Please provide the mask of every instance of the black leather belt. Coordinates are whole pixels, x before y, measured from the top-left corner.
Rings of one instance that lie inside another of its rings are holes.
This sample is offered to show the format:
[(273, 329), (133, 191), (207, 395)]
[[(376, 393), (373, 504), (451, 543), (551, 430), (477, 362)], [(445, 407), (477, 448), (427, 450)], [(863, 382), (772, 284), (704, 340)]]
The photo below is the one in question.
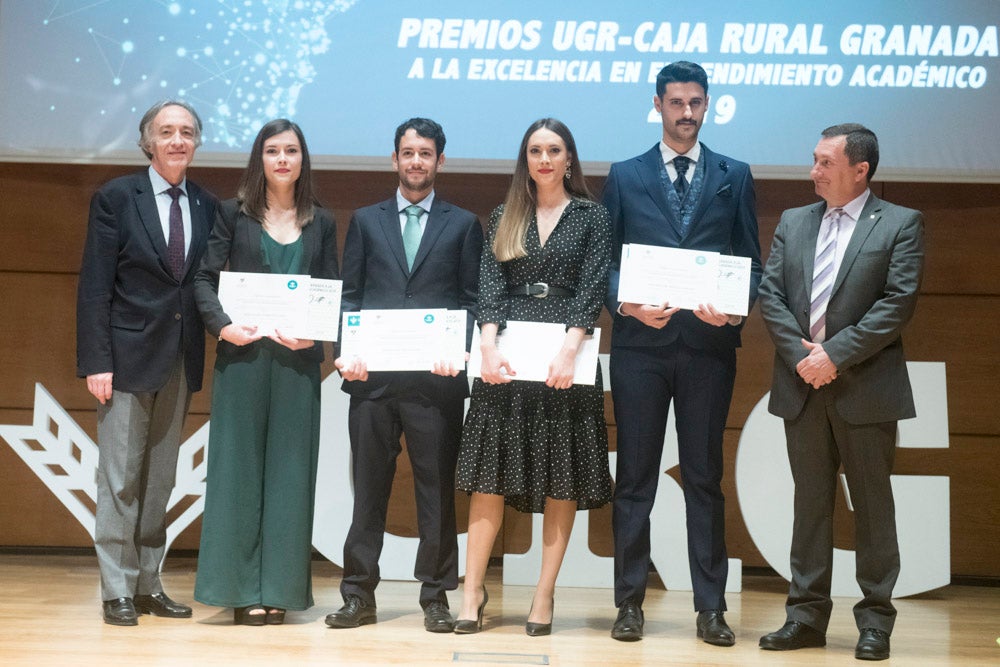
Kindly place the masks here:
[(509, 295), (514, 296), (533, 296), (537, 298), (545, 298), (549, 296), (555, 296), (572, 297), (576, 295), (574, 290), (541, 282), (529, 284), (515, 285), (509, 286)]

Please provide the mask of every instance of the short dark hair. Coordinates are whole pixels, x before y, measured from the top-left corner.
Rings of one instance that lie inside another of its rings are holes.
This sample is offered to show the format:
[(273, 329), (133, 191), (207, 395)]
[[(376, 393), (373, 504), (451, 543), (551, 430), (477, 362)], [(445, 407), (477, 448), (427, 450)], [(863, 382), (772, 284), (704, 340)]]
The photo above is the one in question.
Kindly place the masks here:
[(656, 84), (656, 97), (662, 99), (668, 83), (683, 83), (692, 82), (700, 84), (707, 96), (708, 90), (708, 79), (706, 71), (698, 64), (688, 61), (675, 61), (663, 67), (657, 75)]
[(404, 122), (396, 129), (394, 141), (395, 152), (399, 152), (400, 141), (403, 135), (410, 129), (415, 130), (416, 134), (421, 137), (431, 139), (435, 142), (437, 155), (443, 154), (446, 142), (446, 138), (442, 126), (431, 119), (418, 117), (411, 118)]
[(873, 131), (858, 123), (844, 123), (829, 127), (823, 130), (821, 134), (823, 138), (830, 138), (845, 136), (845, 153), (851, 166), (862, 162), (867, 162), (869, 166), (867, 177), (869, 183), (876, 171), (879, 160), (879, 150), (877, 137)]
[(195, 123), (195, 132), (194, 143), (196, 148), (202, 144), (202, 122), (196, 111), (189, 103), (179, 100), (168, 99), (157, 102), (146, 111), (140, 121), (139, 127), (140, 137), (137, 143), (148, 159), (152, 159), (152, 152), (148, 149), (152, 139), (151, 135), (153, 121), (160, 111), (169, 106), (178, 106), (189, 112)]
[(263, 155), (264, 143), (272, 137), (287, 131), (293, 131), (300, 144), (302, 160), (300, 174), (295, 184), (295, 199), (297, 224), (301, 227), (309, 223), (313, 218), (314, 206), (319, 204), (315, 199), (311, 174), (311, 163), (308, 148), (301, 128), (295, 123), (287, 119), (281, 118), (267, 122), (260, 130), (253, 144), (246, 168), (241, 177), (237, 190), (237, 196), (242, 212), (263, 224), (268, 205), (267, 198), (267, 186), (263, 163)]

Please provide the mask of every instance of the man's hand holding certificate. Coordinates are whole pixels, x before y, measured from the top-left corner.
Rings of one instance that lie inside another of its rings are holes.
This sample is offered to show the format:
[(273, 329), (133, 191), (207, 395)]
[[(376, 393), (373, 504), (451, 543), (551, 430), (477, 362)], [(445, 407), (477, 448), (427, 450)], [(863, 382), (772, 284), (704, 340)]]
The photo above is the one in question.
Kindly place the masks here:
[[(442, 371), (442, 365), (449, 365), (456, 372), (464, 368), (467, 315), (466, 310), (428, 309), (394, 309), (390, 310), (367, 310), (343, 313), (343, 332), (341, 344), (341, 358), (347, 368), (364, 367), (366, 371), (436, 371)], [(352, 379), (365, 379), (360, 376)]]
[(634, 244), (625, 244), (622, 248), (618, 293), (619, 303), (660, 304), (669, 303), (671, 307), (700, 311), (702, 305), (711, 305), (719, 313), (744, 316), (748, 315), (751, 259), (724, 255), (714, 252)]

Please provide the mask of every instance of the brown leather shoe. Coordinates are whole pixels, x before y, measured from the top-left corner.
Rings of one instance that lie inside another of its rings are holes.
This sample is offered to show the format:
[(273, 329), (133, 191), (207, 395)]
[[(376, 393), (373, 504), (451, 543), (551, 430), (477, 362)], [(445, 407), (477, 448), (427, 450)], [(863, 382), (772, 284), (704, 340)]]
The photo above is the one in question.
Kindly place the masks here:
[(805, 648), (825, 646), (826, 642), (825, 634), (805, 624), (794, 621), (788, 621), (778, 630), (760, 638), (759, 643), (760, 648), (767, 650), (795, 650)]
[(189, 618), (193, 615), (191, 607), (176, 602), (172, 600), (163, 592), (159, 592), (151, 595), (136, 595), (133, 600), (136, 611), (143, 614), (151, 614), (158, 617), (179, 618)]

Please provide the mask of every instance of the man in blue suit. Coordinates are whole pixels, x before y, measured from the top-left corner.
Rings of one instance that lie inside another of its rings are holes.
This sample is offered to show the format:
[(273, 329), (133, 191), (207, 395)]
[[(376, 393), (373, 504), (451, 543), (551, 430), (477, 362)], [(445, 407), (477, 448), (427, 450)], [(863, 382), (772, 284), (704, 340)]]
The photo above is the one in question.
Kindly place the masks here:
[[(381, 554), (389, 498), (403, 433), (414, 476), (419, 541), (414, 574), (422, 583), (420, 597), (426, 631), (450, 634), (453, 628), (446, 592), (458, 587), (458, 552), (454, 498), (454, 478), (468, 383), (464, 371), (442, 362), (431, 372), (368, 372), (365, 360), (340, 358), (336, 363), (345, 381), (342, 389), (350, 395), (349, 422), (354, 498), (353, 521), (344, 544), (344, 572), (340, 588), (345, 604), (325, 620), (333, 628), (351, 628), (377, 622), (375, 590), (380, 580), (378, 562)], [(343, 310), (437, 308), (468, 310), (467, 344), (470, 339), (478, 300), (479, 261), (483, 243), (482, 228), (476, 215), (437, 197), (433, 186), (438, 170), (444, 163), (445, 134), (439, 124), (427, 118), (412, 118), (397, 127), (392, 163), (399, 176), (399, 186), (393, 198), (356, 210), (347, 231), (342, 266)]]
[(178, 618), (191, 617), (192, 609), (165, 596), (158, 572), (166, 544), (165, 510), (174, 485), (182, 426), (192, 393), (201, 389), (206, 335), (194, 299), (194, 279), (215, 214), (216, 198), (186, 178), (186, 171), (201, 140), (202, 123), (192, 107), (181, 101), (168, 100), (153, 105), (141, 119), (139, 145), (151, 162), (148, 169), (110, 181), (93, 195), (79, 282), (77, 313), (77, 375), (86, 378), (88, 390), (99, 402), (95, 547), (100, 568), (104, 621), (110, 625), (136, 625), (139, 612)]
[(614, 249), (607, 305), (613, 317), (610, 374), (617, 430), (617, 468), (613, 515), (615, 550), (615, 604), (620, 609), (611, 633), (619, 641), (641, 640), (644, 622), (642, 608), (650, 563), (650, 515), (661, 473), (660, 464), (669, 406), (674, 404), (687, 524), (689, 564), (694, 593), (697, 636), (712, 645), (732, 646), (736, 638), (724, 619), (728, 558), (725, 544), (722, 443), (736, 372), (735, 348), (740, 345), (741, 316), (723, 313), (707, 302), (693, 311), (662, 304), (622, 303), (618, 298), (621, 248), (630, 243), (718, 252), (752, 259), (749, 305), (753, 306), (762, 272), (753, 180), (747, 164), (713, 152), (697, 140), (709, 104), (707, 74), (698, 64), (678, 60), (659, 71), (653, 103), (662, 118), (662, 141), (640, 156), (612, 165), (602, 198), (612, 217)]

